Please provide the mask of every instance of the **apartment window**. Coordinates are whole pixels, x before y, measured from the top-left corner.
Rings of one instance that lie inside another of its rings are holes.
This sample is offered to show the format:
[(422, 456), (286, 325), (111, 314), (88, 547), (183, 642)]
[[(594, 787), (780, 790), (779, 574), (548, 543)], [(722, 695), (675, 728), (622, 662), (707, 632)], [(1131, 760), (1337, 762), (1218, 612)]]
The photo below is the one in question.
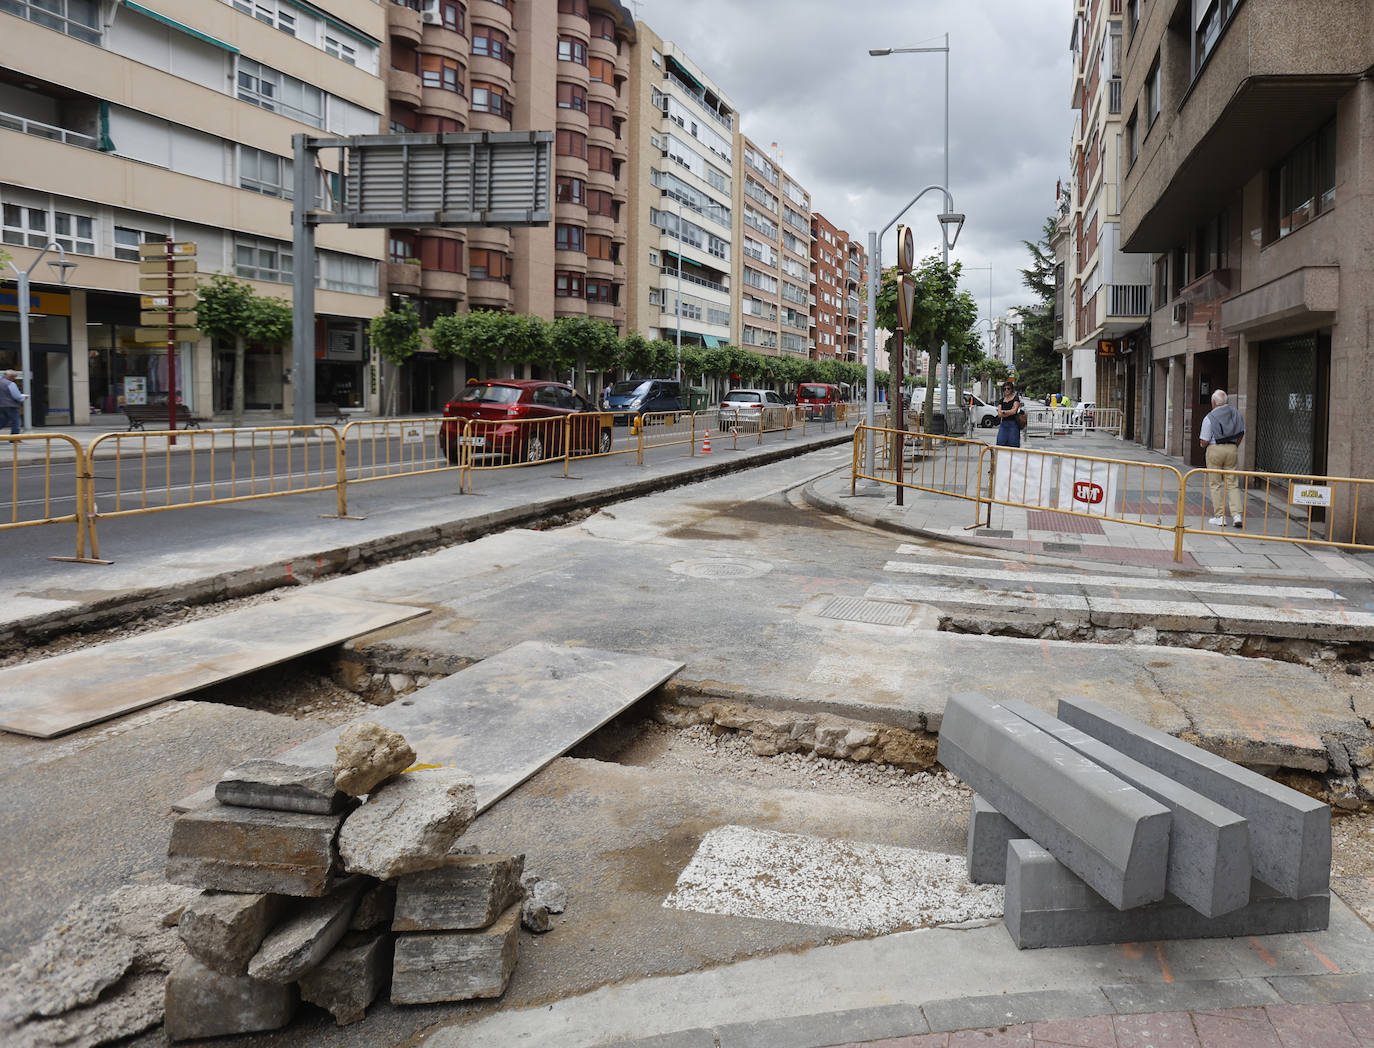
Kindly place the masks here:
[(6, 204), (3, 208), (3, 243), (40, 248), (55, 240), (68, 253), (95, 255), (93, 221), (90, 217), (46, 208), (35, 208)]
[(286, 33), (294, 36), (296, 32), (296, 18), (293, 12), (282, 10), (276, 0), (233, 0), (233, 5), (236, 9)]
[(589, 6), (587, 0), (558, 0), (557, 9), (560, 14), (567, 14), (586, 19), (590, 19)]
[(324, 38), (324, 45), (323, 49), (327, 54), (340, 59), (348, 64), (357, 65), (357, 56), (356, 49), (351, 45), (333, 36), (326, 34)]
[(555, 291), (556, 297), (569, 297), (584, 298), (584, 280), (581, 274), (560, 271), (555, 273)]
[(1231, 17), (1244, 0), (1193, 0), (1194, 25), (1193, 56), (1193, 74), (1197, 74), (1215, 47)]
[(96, 0), (0, 0), (0, 12), (6, 12), (29, 20), (39, 25), (61, 32), (88, 43), (100, 44), (99, 6)]
[(274, 111), (318, 128), (323, 127), (324, 93), (317, 88), (262, 64), (240, 57), (237, 63), (237, 98), (270, 111)]
[(319, 288), (356, 294), (375, 295), (378, 289), (377, 263), (371, 259), (325, 251), (318, 253)]
[(401, 71), (418, 75), (420, 71), (420, 57), (417, 51), (400, 43), (393, 43), (390, 59), (391, 68)]
[(1195, 249), (1193, 253), (1193, 260), (1195, 267), (1194, 278), (1200, 277), (1208, 273), (1226, 269), (1229, 265), (1229, 214), (1225, 211), (1221, 211), (1195, 230)]
[(470, 249), (469, 254), (469, 279), (486, 279), (510, 282), (510, 269), (509, 256), (503, 252), (489, 249)]
[(591, 58), (588, 63), (590, 81), (614, 85), (615, 75), (615, 67), (611, 61), (601, 58)]
[(558, 50), (557, 55), (559, 60), (573, 62), (583, 65), (587, 65), (586, 44), (576, 38), (569, 36), (560, 36), (558, 40)]
[(440, 133), (459, 132), (464, 129), (462, 122), (454, 118), (428, 115), (422, 115), (419, 121), (419, 131), (423, 133)]
[(1145, 81), (1145, 96), (1147, 112), (1147, 119), (1146, 132), (1152, 127), (1159, 114), (1161, 107), (1161, 89), (1160, 60), (1157, 54)]
[(138, 261), (140, 257), (138, 248), (140, 244), (147, 243), (165, 244), (167, 238), (164, 234), (128, 227), (114, 226), (114, 257), (119, 260)]
[(586, 159), (587, 153), (586, 135), (580, 132), (565, 130), (556, 130), (556, 154), (560, 156), (568, 156)]
[(440, 88), (462, 94), (462, 79), (463, 68), (457, 61), (437, 55), (423, 54), (421, 58), (421, 74), (423, 86)]
[(293, 262), (291, 245), (278, 241), (239, 235), (235, 237), (234, 250), (235, 274), (242, 278), (284, 283), (291, 282)]
[(586, 97), (586, 89), (582, 85), (560, 81), (557, 85), (557, 105), (561, 108), (567, 108), (579, 111), (585, 111), (587, 106)]
[(587, 280), (586, 285), (586, 297), (589, 302), (617, 305), (619, 286), (609, 281), (599, 280)]
[(424, 269), (453, 273), (462, 273), (462, 255), (463, 245), (461, 241), (445, 237), (423, 236), (419, 238), (419, 256)]
[(291, 159), (247, 146), (239, 146), (239, 185), (242, 189), (288, 200), (292, 198), (293, 188), (293, 163)]
[(417, 258), (416, 239), (413, 234), (405, 234), (393, 232), (389, 233), (388, 244), (388, 259), (394, 263), (404, 263)]
[(599, 146), (587, 146), (587, 159), (589, 170), (603, 172), (614, 172), (614, 157), (610, 148)]
[(605, 261), (616, 261), (615, 245), (611, 237), (598, 234), (589, 234), (586, 238), (586, 253), (589, 258)]
[(555, 232), (555, 246), (557, 250), (565, 251), (586, 252), (584, 227), (566, 224), (557, 224)]
[(1138, 155), (1139, 150), (1138, 119), (1137, 109), (1133, 108), (1125, 126), (1124, 141), (1126, 152), (1127, 170), (1133, 165)]
[(1126, 0), (1125, 10), (1126, 18), (1126, 30), (1128, 38), (1128, 46), (1140, 22), (1142, 0)]
[(480, 26), (474, 28), (471, 43), (472, 55), (488, 57), (501, 61), (508, 65), (513, 65), (513, 56), (508, 35), (503, 31), (490, 27)]
[(1324, 125), (1315, 134), (1302, 142), (1271, 170), (1268, 178), (1265, 235), (1265, 243), (1287, 236), (1335, 206), (1335, 186), (1336, 127), (1333, 119)]
[(582, 204), (584, 200), (585, 188), (585, 182), (581, 179), (565, 176), (559, 176), (556, 180), (556, 189), (555, 198), (557, 202), (576, 204)]
[(485, 112), (502, 117), (509, 121), (513, 112), (512, 104), (505, 94), (504, 88), (499, 85), (473, 80), (471, 87), (471, 109), (475, 112)]
[(651, 48), (651, 61), (654, 66), (661, 68), (663, 67), (663, 55), (654, 48)]
[(599, 102), (589, 102), (587, 108), (589, 125), (615, 130), (615, 120), (613, 107), (605, 103)]
[(591, 17), (591, 36), (615, 42), (616, 38), (616, 22), (609, 16), (597, 13)]
[(390, 133), (414, 133), (418, 126), (418, 114), (413, 110), (398, 106), (393, 106), (390, 113), (389, 124)]
[(603, 190), (588, 190), (586, 194), (586, 206), (589, 214), (618, 219), (618, 206), (615, 202), (611, 193)]
[(465, 33), (465, 10), (462, 4), (454, 0), (440, 0), (440, 12), (444, 28), (460, 33)]

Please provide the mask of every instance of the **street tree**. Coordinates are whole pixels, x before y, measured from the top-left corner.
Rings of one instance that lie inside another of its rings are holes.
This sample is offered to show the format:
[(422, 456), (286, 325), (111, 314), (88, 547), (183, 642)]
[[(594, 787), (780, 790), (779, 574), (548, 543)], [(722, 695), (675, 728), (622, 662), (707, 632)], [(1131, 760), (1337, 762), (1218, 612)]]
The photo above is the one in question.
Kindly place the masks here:
[(596, 401), (596, 391), (590, 389), (587, 377), (588, 370), (599, 373), (613, 367), (620, 354), (621, 343), (613, 325), (601, 320), (582, 317), (563, 317), (555, 320), (549, 328), (548, 341), (553, 365), (559, 373), (574, 370), (574, 386)]
[(1023, 318), (1019, 333), (1020, 343), (1016, 363), (1016, 380), (1021, 387), (1037, 394), (1062, 390), (1063, 358), (1054, 350), (1055, 262), (1051, 245), (1058, 224), (1054, 215), (1045, 220), (1040, 237), (1036, 242), (1022, 241), (1031, 256), (1030, 265), (1021, 271), (1023, 285), (1034, 295), (1034, 302), (1018, 308)]
[[(369, 340), (385, 361), (391, 364), (394, 372), (404, 366), (423, 346), (423, 335), (420, 318), (413, 304), (408, 300), (402, 300), (400, 307), (380, 314), (369, 322)], [(396, 410), (395, 400), (399, 383), (394, 380), (388, 383), (388, 399), (387, 414), (394, 414)]]
[(221, 272), (200, 286), (197, 307), (198, 327), (212, 338), (233, 343), (234, 355), (231, 412), (232, 425), (242, 425), (244, 410), (244, 378), (247, 346), (254, 345), (264, 348), (278, 348), (290, 341), (292, 332), (292, 312), (290, 304), (281, 298), (260, 296), (246, 283)]

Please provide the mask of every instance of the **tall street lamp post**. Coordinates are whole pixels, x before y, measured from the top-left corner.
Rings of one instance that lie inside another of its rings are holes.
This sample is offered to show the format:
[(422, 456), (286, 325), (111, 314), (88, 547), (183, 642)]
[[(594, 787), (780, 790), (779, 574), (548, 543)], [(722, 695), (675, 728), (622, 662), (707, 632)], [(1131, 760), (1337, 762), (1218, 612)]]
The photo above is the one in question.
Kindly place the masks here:
[(13, 261), (8, 261), (9, 268), (16, 274), (18, 312), (20, 331), (22, 379), (26, 396), (22, 403), (22, 424), (25, 431), (32, 430), (32, 380), (29, 325), (30, 321), (30, 278), (32, 273), (48, 252), (55, 249), (59, 254), (59, 259), (48, 263), (59, 277), (59, 283), (65, 286), (71, 270), (77, 268), (77, 263), (69, 261), (62, 246), (55, 241), (50, 241), (25, 270), (20, 270)]

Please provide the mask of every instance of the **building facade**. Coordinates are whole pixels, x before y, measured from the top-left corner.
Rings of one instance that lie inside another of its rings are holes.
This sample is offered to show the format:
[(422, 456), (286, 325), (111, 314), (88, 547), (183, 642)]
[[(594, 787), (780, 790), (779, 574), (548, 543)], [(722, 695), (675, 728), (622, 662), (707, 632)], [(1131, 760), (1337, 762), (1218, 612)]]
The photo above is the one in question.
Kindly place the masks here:
[[(1127, 0), (1124, 13), (1123, 246), (1152, 256), (1153, 309), (1150, 332), (1153, 397), (1148, 443), (1195, 466), (1203, 463), (1197, 435), (1214, 389), (1225, 388), (1246, 419), (1248, 433), (1240, 452), (1243, 467), (1281, 473), (1368, 476), (1374, 448), (1359, 380), (1374, 364), (1370, 305), (1374, 298), (1374, 123), (1374, 0), (1182, 0), (1170, 4)], [(1351, 506), (1335, 509), (1336, 525), (1349, 525)], [(1363, 542), (1374, 537), (1362, 524)]]
[[(0, 9), (0, 245), (31, 278), (32, 415), (36, 426), (83, 423), (132, 403), (158, 403), (174, 396), (199, 415), (228, 412), (232, 404), (233, 350), (204, 339), (177, 348), (177, 389), (170, 389), (166, 341), (144, 339), (140, 333), (139, 244), (168, 237), (196, 243), (200, 273), (224, 272), (245, 279), (262, 295), (291, 298), (292, 134), (375, 134), (382, 126), (386, 91), (379, 75), (386, 9), (368, 0), (335, 0), (327, 11), (301, 0), (148, 0), (144, 3), (85, 0), (5, 0)], [(377, 374), (365, 344), (365, 320), (380, 311), (379, 267), (384, 258), (384, 234), (328, 224), (317, 231), (316, 380), (318, 397), (356, 408), (375, 407)], [(290, 347), (249, 347), (245, 367), (246, 406), (271, 414), (291, 413)], [(0, 286), (0, 367), (20, 368), (17, 306), (13, 282)], [(53, 243), (76, 264), (63, 287), (43, 264), (60, 256)], [(316, 183), (316, 204), (323, 204), (331, 182), (326, 171)]]
[(867, 253), (857, 241), (820, 212), (813, 212), (811, 272), (813, 340), (813, 359), (858, 362), (863, 360), (867, 317), (867, 304), (863, 299), (867, 285)]

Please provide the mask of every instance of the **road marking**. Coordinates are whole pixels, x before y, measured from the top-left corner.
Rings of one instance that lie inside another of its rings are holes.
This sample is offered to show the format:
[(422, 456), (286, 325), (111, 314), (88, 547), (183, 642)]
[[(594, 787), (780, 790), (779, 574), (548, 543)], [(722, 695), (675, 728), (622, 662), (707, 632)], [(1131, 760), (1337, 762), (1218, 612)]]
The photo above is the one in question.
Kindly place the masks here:
[[(1239, 596), (1281, 596), (1287, 598), (1317, 600), (1345, 600), (1341, 595), (1330, 589), (1307, 587), (1269, 586), (1168, 579), (1155, 579), (1130, 576), (1095, 575), (1070, 577), (1048, 571), (1017, 570), (965, 567), (961, 564), (955, 569), (960, 576), (995, 581), (1033, 582), (1083, 586), (1113, 586), (1124, 589), (1152, 589)], [(899, 573), (938, 576), (951, 575), (951, 566), (888, 561), (883, 570)], [(899, 554), (909, 551), (904, 545), (897, 550)]]
[(940, 586), (921, 586), (877, 583), (870, 586), (866, 594), (867, 599), (906, 601), (921, 603), (949, 603), (1087, 612), (1089, 608), (1087, 598), (1074, 594), (1044, 594), (1010, 591), (990, 591), (977, 593), (964, 589)]
[[(1328, 609), (1258, 608), (1242, 605), (1210, 604), (1212, 611), (1223, 620), (1246, 620), (1258, 618), (1263, 620), (1278, 621), (1295, 624), (1332, 625), (1359, 627), (1368, 627), (1374, 624), (1374, 614), (1347, 610), (1340, 608)], [(1257, 611), (1265, 613), (1256, 616)]]
[(855, 932), (886, 932), (898, 929), (994, 919), (1002, 914), (1004, 894), (1000, 885), (969, 885), (964, 857), (857, 841), (830, 839), (729, 825), (709, 831), (662, 906), (668, 908), (844, 929)]

